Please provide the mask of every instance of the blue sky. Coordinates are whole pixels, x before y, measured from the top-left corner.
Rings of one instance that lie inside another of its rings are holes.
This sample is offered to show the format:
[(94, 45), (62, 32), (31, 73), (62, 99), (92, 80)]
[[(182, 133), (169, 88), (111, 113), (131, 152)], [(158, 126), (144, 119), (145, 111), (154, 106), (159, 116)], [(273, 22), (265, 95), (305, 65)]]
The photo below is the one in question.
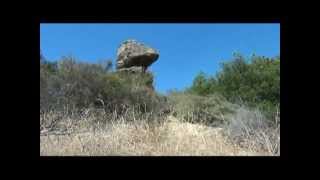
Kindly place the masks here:
[(176, 89), (181, 90), (191, 85), (194, 77), (201, 71), (210, 74), (215, 74), (220, 68), (220, 63), (231, 59), (233, 52), (238, 52), (247, 57), (253, 54), (270, 57), (280, 55), (280, 24), (200, 24), (195, 23), (191, 24), (153, 24), (149, 23), (141, 24), (118, 24), (40, 24), (40, 47), (45, 58), (49, 60), (58, 60), (63, 56), (71, 55), (82, 61), (95, 63), (101, 60), (111, 59), (115, 69), (116, 57), (116, 51), (122, 41), (129, 39), (135, 39), (144, 43), (156, 49), (160, 52), (160, 57), (149, 69), (154, 73), (155, 77), (154, 84), (157, 91), (164, 93), (171, 89)]

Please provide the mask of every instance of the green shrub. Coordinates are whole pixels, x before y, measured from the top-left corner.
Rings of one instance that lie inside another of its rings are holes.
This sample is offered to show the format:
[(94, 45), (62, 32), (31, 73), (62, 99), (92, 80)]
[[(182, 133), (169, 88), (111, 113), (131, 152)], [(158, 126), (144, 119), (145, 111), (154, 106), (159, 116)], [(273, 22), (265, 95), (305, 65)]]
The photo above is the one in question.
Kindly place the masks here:
[(280, 57), (270, 58), (257, 56), (253, 56), (249, 59), (246, 59), (242, 56), (236, 53), (233, 60), (222, 64), (222, 69), (214, 76), (208, 76), (203, 73), (199, 73), (194, 80), (192, 86), (186, 91), (188, 92), (200, 95), (214, 94), (218, 93), (224, 96), (229, 101), (251, 107), (259, 107), (267, 116), (272, 117), (272, 113), (274, 112), (276, 106), (280, 104)]
[(120, 115), (127, 112), (130, 108), (143, 113), (151, 113), (156, 114), (160, 112), (166, 104), (165, 98), (157, 94), (153, 89), (153, 76), (151, 72), (143, 73), (136, 73), (114, 72), (110, 72), (110, 63), (107, 63), (107, 68), (101, 65), (97, 64), (82, 63), (78, 62), (72, 57), (65, 57), (56, 63), (58, 65), (54, 69), (42, 63), (40, 67), (40, 108), (42, 111), (57, 110), (64, 110), (65, 112), (66, 106), (70, 110), (87, 108), (91, 107), (98, 108), (103, 108), (107, 112), (111, 113), (116, 112)]
[(86, 107), (94, 102), (103, 84), (102, 77), (108, 72), (105, 68), (100, 65), (84, 63), (77, 63), (74, 58), (70, 57), (65, 57), (59, 61), (53, 64), (56, 65), (53, 72), (51, 69), (52, 66), (47, 66), (47, 64), (40, 64), (40, 101), (43, 103), (40, 103), (41, 108), (46, 110), (51, 109), (60, 109), (66, 106), (71, 107)]
[(190, 93), (171, 92), (168, 97), (173, 109), (175, 110), (174, 114), (180, 118), (188, 122), (195, 123), (203, 123), (209, 125), (219, 125), (226, 122), (228, 120), (228, 116), (233, 112), (236, 106), (232, 104), (227, 102), (224, 97), (217, 95), (219, 94), (214, 94), (203, 96), (198, 95)]
[(127, 107), (133, 106), (139, 109), (144, 113), (154, 111), (155, 113), (159, 111), (164, 105), (165, 99), (159, 95), (153, 90), (152, 79), (152, 74), (150, 73), (142, 74), (144, 73), (131, 74), (120, 72), (122, 73), (115, 72), (104, 77), (104, 85), (102, 94), (102, 98), (108, 105), (108, 110), (113, 111), (115, 108), (119, 112), (124, 111), (118, 108), (124, 107), (129, 108)]
[(187, 88), (187, 92), (194, 93), (200, 95), (205, 95), (212, 94), (214, 91), (215, 93), (216, 83), (216, 79), (211, 77), (208, 77), (205, 73), (201, 72), (195, 77), (194, 81), (193, 79), (193, 84), (188, 90)]
[(54, 92), (55, 92), (55, 90), (53, 86), (55, 81), (57, 80), (57, 63), (55, 62), (50, 62), (43, 60), (41, 61), (40, 62), (40, 110), (43, 110), (53, 108), (52, 106), (55, 104), (56, 104), (56, 100)]

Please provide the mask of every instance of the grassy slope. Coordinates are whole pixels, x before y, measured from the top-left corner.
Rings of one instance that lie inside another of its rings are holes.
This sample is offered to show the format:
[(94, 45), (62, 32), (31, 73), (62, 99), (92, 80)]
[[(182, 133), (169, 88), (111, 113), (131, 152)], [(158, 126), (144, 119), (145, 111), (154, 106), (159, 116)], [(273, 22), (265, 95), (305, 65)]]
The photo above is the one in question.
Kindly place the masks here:
[(259, 151), (248, 148), (241, 148), (233, 143), (229, 142), (226, 137), (221, 134), (225, 129), (208, 127), (203, 125), (189, 123), (180, 121), (169, 115), (168, 120), (161, 125), (153, 128), (146, 123), (142, 122), (112, 122), (106, 126), (112, 127), (107, 130), (103, 128), (95, 131), (91, 130), (86, 133), (73, 134), (69, 135), (56, 135), (40, 136), (40, 155), (60, 155), (64, 156), (87, 155), (92, 155), (97, 156), (102, 155), (139, 155), (137, 156), (152, 155), (156, 156), (165, 155), (169, 156), (180, 155), (189, 155), (193, 156), (204, 155), (212, 156), (245, 155), (274, 155), (266, 151)]

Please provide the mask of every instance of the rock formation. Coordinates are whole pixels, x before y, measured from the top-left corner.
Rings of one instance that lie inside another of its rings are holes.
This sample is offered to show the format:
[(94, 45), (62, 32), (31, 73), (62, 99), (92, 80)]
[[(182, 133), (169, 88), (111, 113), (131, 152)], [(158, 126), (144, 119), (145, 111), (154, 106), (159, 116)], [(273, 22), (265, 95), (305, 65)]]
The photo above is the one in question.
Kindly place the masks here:
[(154, 49), (134, 40), (128, 40), (124, 42), (123, 42), (118, 49), (117, 54), (117, 70), (120, 71), (143, 72), (145, 72), (148, 67), (158, 59), (159, 55), (159, 53)]

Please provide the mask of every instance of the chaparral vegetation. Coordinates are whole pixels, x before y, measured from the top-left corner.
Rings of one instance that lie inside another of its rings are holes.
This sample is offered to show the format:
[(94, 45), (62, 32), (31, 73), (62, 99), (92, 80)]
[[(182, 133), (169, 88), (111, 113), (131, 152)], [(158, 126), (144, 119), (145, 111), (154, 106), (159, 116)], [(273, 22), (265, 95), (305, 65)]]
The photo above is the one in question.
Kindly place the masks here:
[(195, 77), (191, 86), (181, 91), (171, 91), (165, 95), (159, 93), (155, 90), (153, 73), (147, 70), (136, 72), (114, 70), (111, 61), (95, 64), (79, 62), (75, 57), (63, 57), (57, 61), (49, 61), (40, 56), (40, 156), (74, 156), (78, 155), (99, 156), (161, 155), (168, 156), (195, 156), (199, 155), (212, 156), (265, 155), (280, 156), (280, 57), (268, 57), (254, 56), (246, 58), (239, 54), (235, 54), (233, 58), (220, 65), (221, 69), (215, 74), (206, 74), (201, 72)]

